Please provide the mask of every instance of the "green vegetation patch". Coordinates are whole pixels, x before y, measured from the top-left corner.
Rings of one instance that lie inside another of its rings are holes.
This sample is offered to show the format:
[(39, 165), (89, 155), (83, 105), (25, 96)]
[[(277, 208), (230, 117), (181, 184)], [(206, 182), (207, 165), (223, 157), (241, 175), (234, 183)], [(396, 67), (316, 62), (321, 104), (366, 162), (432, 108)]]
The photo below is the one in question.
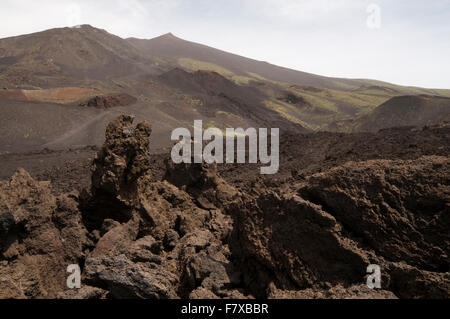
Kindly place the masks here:
[(216, 116), (223, 116), (233, 120), (240, 121), (244, 120), (239, 116), (232, 113), (227, 112), (223, 111), (217, 111), (216, 114)]
[(295, 107), (295, 106), (283, 102), (271, 100), (265, 100), (264, 103), (266, 107), (280, 114), (280, 116), (293, 123), (298, 124), (306, 128), (315, 129), (311, 125), (300, 119), (299, 116), (301, 116), (301, 112), (298, 111)]
[(194, 108), (199, 107), (205, 106), (204, 105), (203, 101), (198, 99), (192, 98), (187, 98), (186, 103), (187, 101), (187, 104)]
[(240, 75), (237, 75), (231, 71), (225, 68), (215, 64), (209, 62), (201, 61), (196, 60), (187, 58), (181, 58), (178, 60), (178, 64), (183, 67), (192, 71), (204, 70), (205, 71), (212, 71), (217, 73), (233, 81), (237, 84), (248, 84), (252, 78)]

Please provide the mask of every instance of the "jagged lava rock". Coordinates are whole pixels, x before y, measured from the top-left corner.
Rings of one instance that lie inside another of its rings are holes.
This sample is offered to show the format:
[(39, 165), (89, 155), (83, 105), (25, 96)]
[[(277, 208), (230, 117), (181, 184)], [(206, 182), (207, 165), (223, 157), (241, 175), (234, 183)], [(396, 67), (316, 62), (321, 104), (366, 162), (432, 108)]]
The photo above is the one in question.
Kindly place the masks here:
[(64, 195), (56, 198), (51, 194), (51, 189), (48, 182), (36, 182), (24, 169), (19, 169), (9, 182), (0, 182), (0, 258), (0, 298), (55, 298), (56, 294), (64, 289), (66, 284), (66, 267), (71, 264), (79, 264), (85, 255), (85, 250), (90, 244), (77, 207), (78, 205), (73, 196)]

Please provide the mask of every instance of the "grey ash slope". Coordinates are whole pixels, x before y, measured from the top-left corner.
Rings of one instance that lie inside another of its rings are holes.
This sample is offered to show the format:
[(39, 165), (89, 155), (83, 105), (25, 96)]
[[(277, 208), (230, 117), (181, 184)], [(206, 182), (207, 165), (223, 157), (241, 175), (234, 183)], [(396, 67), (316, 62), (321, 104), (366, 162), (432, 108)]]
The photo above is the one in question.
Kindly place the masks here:
[(354, 128), (355, 131), (370, 131), (375, 132), (382, 129), (398, 126), (416, 126), (420, 127), (428, 125), (433, 125), (445, 121), (450, 121), (450, 98), (424, 95), (416, 96), (403, 96), (395, 97), (384, 103), (368, 114), (356, 120)]
[[(120, 113), (135, 114), (138, 120), (148, 120), (154, 128), (152, 146), (162, 147), (169, 145), (170, 132), (177, 127), (191, 127), (194, 119), (203, 119), (206, 126), (223, 128), (230, 127), (279, 127), (291, 133), (317, 130), (354, 131), (354, 122), (395, 96), (424, 94), (450, 96), (450, 91), (402, 87), (373, 80), (353, 80), (330, 78), (284, 68), (247, 58), (181, 39), (169, 34), (148, 40), (124, 39), (88, 25), (77, 28), (59, 28), (0, 40), (0, 132), (0, 152), (17, 152), (46, 147), (60, 149), (102, 143), (105, 124)], [(136, 103), (103, 110), (87, 107), (86, 99), (118, 93), (131, 95), (137, 99)], [(413, 125), (444, 120), (440, 109), (427, 115), (411, 108), (411, 117), (428, 118)], [(389, 126), (405, 125), (400, 118), (394, 116)], [(388, 115), (392, 103), (383, 107)], [(372, 124), (360, 124), (361, 131)]]
[(76, 83), (81, 80), (101, 80), (114, 76), (121, 76), (138, 72), (155, 72), (155, 63), (150, 57), (145, 56), (126, 41), (103, 30), (86, 25), (79, 28), (61, 28), (20, 36), (2, 39), (0, 41), (0, 68), (1, 72), (0, 83), (3, 87), (27, 86), (32, 87), (53, 87), (58, 85), (58, 80), (65, 81), (62, 83)]
[(260, 61), (234, 54), (201, 44), (185, 40), (178, 37), (171, 33), (170, 33), (151, 39), (128, 38), (127, 41), (142, 51), (152, 56), (160, 58), (160, 61), (167, 61), (171, 64), (177, 64), (180, 58), (186, 58), (213, 64), (230, 71), (237, 75), (247, 76), (251, 73), (272, 81), (325, 88), (342, 90), (376, 88), (389, 91), (396, 93), (410, 93), (417, 90), (422, 93), (441, 95), (442, 94), (450, 96), (450, 91), (446, 90), (433, 90), (410, 87), (405, 87), (380, 81), (365, 79), (354, 79), (338, 78), (322, 76), (300, 71), (274, 65), (264, 61)]

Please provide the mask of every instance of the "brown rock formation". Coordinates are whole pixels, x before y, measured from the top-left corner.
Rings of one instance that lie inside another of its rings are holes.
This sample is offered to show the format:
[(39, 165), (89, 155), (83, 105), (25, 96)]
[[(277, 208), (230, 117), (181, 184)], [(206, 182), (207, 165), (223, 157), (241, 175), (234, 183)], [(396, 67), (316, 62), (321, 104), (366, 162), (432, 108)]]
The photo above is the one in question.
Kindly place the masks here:
[[(231, 265), (223, 243), (228, 239), (231, 229), (231, 219), (218, 210), (208, 211), (197, 205), (188, 193), (167, 182), (151, 182), (149, 168), (149, 137), (152, 130), (145, 122), (132, 127), (133, 118), (126, 116), (122, 116), (108, 125), (104, 146), (94, 161), (91, 194), (87, 199), (85, 218), (97, 234), (98, 241), (95, 247), (87, 257), (84, 275), (86, 284), (108, 290), (112, 298), (163, 298), (188, 297), (194, 290), (197, 297), (204, 296), (203, 290), (207, 289), (214, 297), (231, 295), (229, 273)], [(208, 177), (198, 190), (205, 190), (223, 183), (213, 171), (203, 170), (193, 178)], [(178, 184), (181, 187), (193, 184), (186, 181), (186, 185)]]
[(239, 266), (243, 271), (246, 284), (259, 297), (271, 296), (269, 288), (272, 284), (277, 289), (293, 291), (311, 288), (320, 290), (330, 285), (348, 287), (365, 282), (366, 266), (370, 264), (379, 264), (383, 271), (383, 288), (403, 298), (446, 298), (450, 297), (449, 266), (449, 187), (449, 163), (446, 157), (431, 156), (409, 161), (392, 161), (380, 160), (346, 164), (312, 176), (304, 182), (293, 187), (294, 191), (255, 189), (256, 195), (246, 197), (231, 207), (234, 223), (232, 252), (238, 257)]
[(412, 161), (390, 161), (380, 160), (356, 163), (350, 162), (345, 165), (324, 173), (311, 176), (299, 192), (302, 196), (322, 206), (344, 225), (346, 229), (375, 251), (377, 255), (385, 257), (394, 262), (402, 261), (425, 270), (441, 272), (449, 271), (450, 237), (449, 231), (450, 227), (450, 196), (449, 183), (450, 164), (448, 158), (432, 156)]
[(1, 236), (0, 247), (0, 278), (1, 283), (0, 298), (54, 298), (59, 291), (63, 290), (66, 283), (66, 267), (71, 264), (80, 264), (85, 255), (84, 251), (88, 245), (87, 233), (81, 222), (81, 217), (77, 209), (77, 204), (73, 196), (63, 196), (56, 198), (51, 194), (49, 183), (35, 181), (26, 171), (19, 169), (9, 182), (0, 182), (0, 232)]
[(84, 102), (80, 103), (80, 106), (90, 107), (94, 107), (102, 109), (106, 109), (119, 106), (126, 106), (134, 104), (138, 101), (136, 98), (130, 95), (122, 93), (115, 94), (105, 95), (100, 96), (96, 96)]
[(166, 166), (166, 172), (163, 178), (172, 184), (185, 191), (195, 198), (200, 207), (207, 209), (212, 209), (221, 208), (229, 204), (238, 193), (236, 189), (225, 182), (222, 178), (218, 176), (217, 169), (217, 164), (209, 164), (204, 162), (200, 163), (194, 163), (194, 157), (192, 157), (192, 164), (186, 163), (174, 164), (170, 158), (167, 158), (165, 162)]
[[(216, 165), (198, 164), (173, 164), (170, 160), (166, 161), (167, 170), (163, 181), (151, 181), (149, 143), (151, 128), (146, 122), (133, 126), (133, 117), (122, 115), (108, 125), (105, 144), (93, 161), (91, 189), (79, 196), (73, 193), (54, 197), (48, 182), (37, 182), (22, 168), (8, 181), (0, 182), (0, 298), (158, 298), (450, 298), (449, 256), (449, 162), (446, 156), (426, 156), (411, 160), (373, 160), (347, 163), (297, 180), (264, 180), (242, 181), (240, 191), (218, 176)], [(66, 286), (68, 264), (79, 264), (82, 271), (82, 289), (69, 291)], [(366, 284), (368, 264), (379, 264), (382, 272), (382, 290), (371, 290)]]

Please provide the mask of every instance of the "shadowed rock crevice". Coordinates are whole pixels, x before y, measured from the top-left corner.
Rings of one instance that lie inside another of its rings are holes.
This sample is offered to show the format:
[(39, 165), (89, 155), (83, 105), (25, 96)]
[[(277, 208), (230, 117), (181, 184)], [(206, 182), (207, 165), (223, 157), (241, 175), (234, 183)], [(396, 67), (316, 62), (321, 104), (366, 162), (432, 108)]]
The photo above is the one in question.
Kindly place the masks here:
[(92, 227), (96, 228), (100, 227), (104, 219), (109, 218), (121, 222), (127, 222), (133, 215), (133, 211), (138, 201), (138, 182), (140, 178), (145, 178), (149, 173), (149, 162), (150, 154), (149, 149), (151, 126), (145, 122), (133, 127), (133, 116), (122, 115), (107, 126), (104, 145), (93, 161), (91, 190), (90, 194), (85, 193), (83, 212), (86, 222)]
[(0, 275), (1, 281), (0, 298), (55, 298), (57, 294), (65, 289), (65, 267), (70, 264), (79, 263), (84, 257), (91, 244), (77, 207), (77, 202), (70, 196), (63, 195), (57, 198), (52, 195), (49, 183), (35, 181), (25, 170), (19, 169), (9, 182), (0, 182), (0, 223), (2, 231), (2, 240), (0, 244)]
[(233, 211), (233, 216), (235, 220), (233, 252), (239, 257), (237, 262), (244, 270), (250, 289), (260, 297), (266, 297), (267, 289), (272, 282), (280, 289), (295, 290), (321, 286), (325, 282), (335, 285), (340, 284), (347, 286), (363, 281), (365, 274), (365, 265), (369, 264), (368, 254), (358, 248), (356, 243), (342, 235), (342, 228), (333, 217), (324, 211), (318, 206), (306, 201), (295, 195), (285, 195), (281, 197), (272, 192), (264, 192), (254, 202), (249, 201), (245, 208), (236, 206)]
[(449, 260), (450, 234), (443, 229), (449, 229), (448, 207), (445, 203), (450, 202), (450, 194), (448, 190), (448, 174), (449, 166), (448, 159), (444, 157), (426, 157), (413, 161), (373, 161), (347, 164), (328, 172), (311, 176), (299, 189), (299, 193), (308, 197), (314, 196), (318, 201), (325, 204), (339, 221), (343, 223), (347, 229), (363, 238), (377, 254), (395, 262), (402, 261), (425, 270), (436, 271), (448, 267)]
[(224, 181), (217, 173), (217, 164), (209, 164), (204, 162), (200, 163), (194, 163), (194, 157), (192, 157), (191, 164), (186, 163), (174, 164), (170, 157), (165, 160), (166, 168), (166, 172), (163, 178), (165, 180), (190, 194), (196, 201), (199, 206), (205, 209), (213, 209), (222, 208), (230, 204), (237, 196), (238, 192), (235, 188)]
[[(95, 248), (88, 254), (85, 265), (84, 280), (88, 284), (108, 291), (111, 298), (143, 298), (210, 297), (243, 296), (234, 291), (229, 276), (229, 253), (224, 252), (224, 244), (231, 231), (231, 219), (217, 209), (206, 210), (188, 193), (180, 189), (186, 189), (186, 185), (178, 184), (179, 188), (167, 182), (152, 182), (149, 169), (150, 156), (148, 147), (151, 130), (144, 122), (133, 127), (131, 117), (122, 116), (109, 124), (106, 133), (106, 142), (94, 161), (91, 192), (86, 201), (85, 221), (91, 218), (96, 242)], [(222, 183), (214, 171), (206, 174), (213, 183), (199, 183), (199, 190), (206, 193), (211, 188), (215, 189)], [(205, 176), (202, 170), (195, 177), (200, 179)]]

